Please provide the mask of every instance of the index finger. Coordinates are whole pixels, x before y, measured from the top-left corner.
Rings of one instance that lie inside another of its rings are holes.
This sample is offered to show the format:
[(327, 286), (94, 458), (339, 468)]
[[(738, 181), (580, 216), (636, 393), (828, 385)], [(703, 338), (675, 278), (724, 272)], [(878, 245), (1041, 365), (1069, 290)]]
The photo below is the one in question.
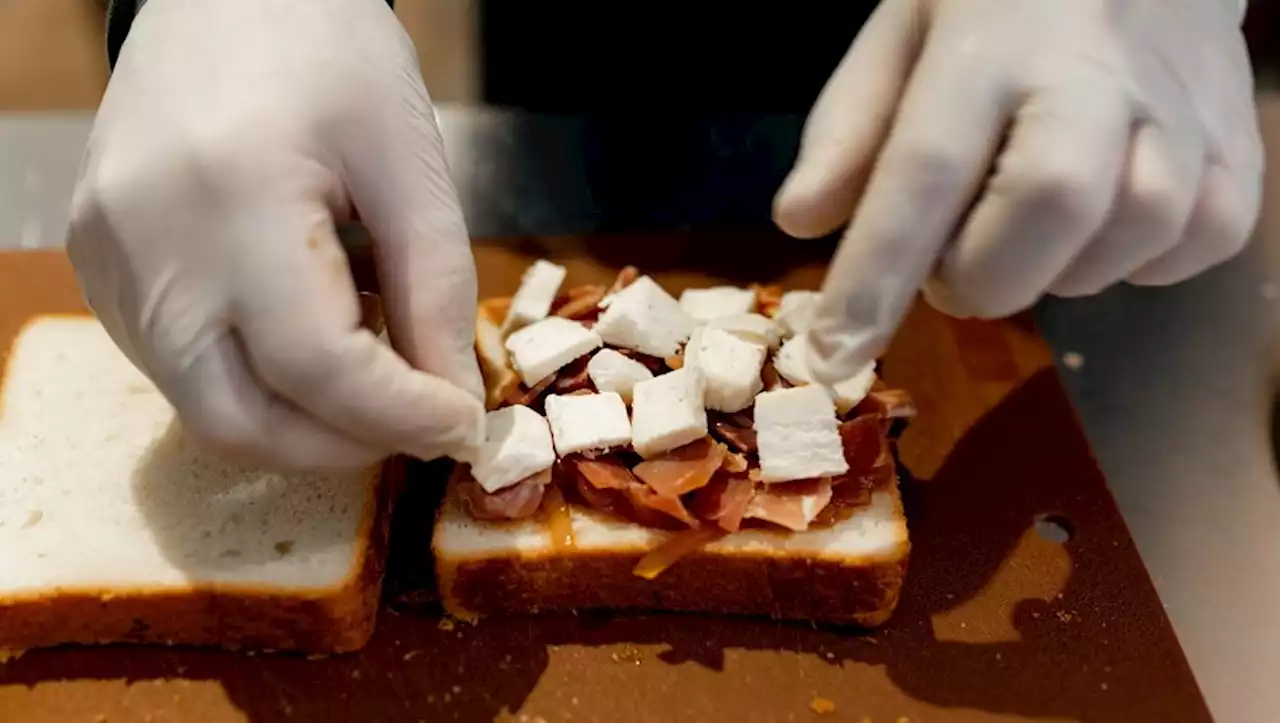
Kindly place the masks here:
[(1013, 106), (1014, 92), (999, 74), (979, 64), (957, 58), (953, 47), (928, 42), (910, 81), (865, 192), (843, 237), (824, 281), (821, 300), (808, 334), (812, 372), (819, 381), (833, 383), (853, 375), (883, 351), (986, 177)]
[(241, 268), (233, 315), (250, 364), (265, 386), (324, 423), (370, 445), (402, 452), (430, 460), (474, 443), (483, 430), (483, 405), (471, 393), (437, 376), (416, 369), (361, 324), (359, 304), (343, 253), (326, 213), (315, 209), (310, 234), (297, 242), (263, 244), (263, 254), (279, 255)]

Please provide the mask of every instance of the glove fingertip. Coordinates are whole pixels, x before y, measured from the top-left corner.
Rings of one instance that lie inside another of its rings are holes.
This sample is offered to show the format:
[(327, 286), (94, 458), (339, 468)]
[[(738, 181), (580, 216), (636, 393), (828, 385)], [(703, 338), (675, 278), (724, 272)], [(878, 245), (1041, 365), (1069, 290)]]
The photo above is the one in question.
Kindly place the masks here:
[(806, 334), (806, 360), (809, 372), (815, 382), (826, 385), (833, 385), (848, 379), (864, 368), (867, 363), (875, 359), (876, 349), (865, 340), (860, 340), (843, 332), (832, 333), (818, 328), (812, 328)]
[(474, 457), (474, 451), (485, 439), (485, 407), (470, 392), (440, 379), (432, 410), (426, 412), (436, 417), (438, 421), (430, 426), (439, 431), (428, 439), (423, 439), (405, 452), (425, 461), (430, 461), (444, 457), (467, 461)]
[(804, 239), (816, 239), (827, 235), (836, 229), (843, 221), (828, 210), (830, 203), (827, 199), (827, 193), (820, 184), (813, 180), (813, 174), (798, 165), (783, 183), (773, 200), (772, 217), (775, 225), (792, 237)]

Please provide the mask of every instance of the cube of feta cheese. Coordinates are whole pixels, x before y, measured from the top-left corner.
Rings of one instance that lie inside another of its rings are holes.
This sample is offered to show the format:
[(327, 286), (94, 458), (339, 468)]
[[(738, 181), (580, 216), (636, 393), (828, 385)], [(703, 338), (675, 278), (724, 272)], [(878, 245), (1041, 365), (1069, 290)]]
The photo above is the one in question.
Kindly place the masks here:
[(838, 475), (848, 470), (834, 407), (831, 398), (819, 387), (811, 385), (759, 393), (755, 399), (754, 420), (760, 463), (760, 480), (766, 483), (781, 482)]
[(782, 331), (778, 324), (769, 318), (757, 313), (741, 313), (717, 318), (707, 323), (708, 328), (712, 327), (722, 329), (743, 338), (763, 345), (769, 348), (777, 348), (782, 339)]
[(688, 339), (695, 323), (676, 301), (649, 276), (641, 276), (636, 281), (616, 294), (595, 325), (594, 330), (607, 344), (634, 350), (657, 357), (666, 357), (675, 353), (681, 343)]
[(705, 328), (704, 326), (697, 326), (692, 331), (683, 351), (683, 366), (688, 367), (694, 367), (698, 366), (701, 341)]
[(778, 323), (785, 335), (790, 336), (803, 333), (808, 330), (820, 299), (820, 293), (813, 291), (790, 291), (783, 294), (780, 300), (778, 308), (774, 315), (774, 320)]
[(605, 348), (597, 351), (587, 363), (587, 373), (598, 392), (617, 392), (626, 403), (631, 403), (633, 389), (636, 384), (653, 378), (653, 375), (645, 365), (612, 349)]
[(515, 332), (508, 337), (505, 344), (513, 363), (526, 386), (532, 387), (545, 378), (555, 373), (571, 362), (602, 346), (602, 340), (598, 334), (575, 321), (559, 317), (547, 317)]
[(749, 289), (727, 286), (720, 286), (711, 288), (689, 289), (683, 292), (679, 300), (680, 305), (688, 315), (697, 321), (706, 322), (717, 318), (734, 314), (748, 313), (754, 310), (756, 302), (755, 292)]
[(627, 445), (631, 442), (631, 427), (626, 407), (619, 394), (611, 392), (585, 395), (551, 395), (544, 401), (556, 453), (562, 456), (574, 453), (601, 451)]
[(518, 405), (499, 409), (488, 413), (485, 422), (485, 439), (472, 457), (472, 475), (486, 492), (493, 493), (549, 468), (554, 464), (556, 458), (550, 429), (546, 420), (527, 406)]
[(633, 444), (635, 451), (643, 457), (649, 458), (704, 437), (708, 432), (707, 417), (704, 405), (705, 381), (698, 367), (684, 367), (639, 383), (633, 388), (632, 423)]
[(531, 323), (547, 317), (560, 287), (565, 279), (566, 271), (564, 267), (539, 259), (523, 273), (520, 285), (511, 300), (508, 312), (501, 327), (504, 334), (509, 334)]
[[(785, 341), (773, 358), (774, 367), (780, 375), (789, 382), (796, 385), (815, 384), (807, 362), (808, 348), (806, 340), (803, 336), (797, 336)], [(839, 413), (843, 414), (854, 407), (863, 400), (876, 380), (875, 363), (871, 362), (851, 377), (832, 385), (823, 387), (835, 402)]]
[(753, 403), (755, 396), (763, 387), (761, 371), (767, 356), (767, 349), (765, 345), (744, 339), (723, 329), (709, 326), (700, 333), (696, 361), (705, 378), (705, 407), (727, 413), (739, 412)]

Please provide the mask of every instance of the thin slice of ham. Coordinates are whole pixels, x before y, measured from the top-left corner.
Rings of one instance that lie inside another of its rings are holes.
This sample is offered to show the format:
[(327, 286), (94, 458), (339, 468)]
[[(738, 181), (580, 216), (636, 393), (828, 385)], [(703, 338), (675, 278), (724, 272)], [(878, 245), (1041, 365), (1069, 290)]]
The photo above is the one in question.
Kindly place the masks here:
[(735, 425), (725, 420), (715, 420), (712, 425), (712, 432), (715, 437), (725, 443), (734, 450), (741, 453), (755, 454), (757, 450), (756, 431), (749, 426), (745, 427)]
[(571, 288), (563, 297), (557, 299), (553, 315), (571, 319), (580, 320), (593, 316), (598, 310), (598, 305), (609, 290), (603, 285), (586, 285)]
[(636, 281), (640, 275), (638, 267), (627, 265), (620, 270), (613, 283), (607, 291), (606, 296), (615, 294), (626, 288)]
[(546, 489), (552, 479), (552, 473), (549, 469), (526, 478), (515, 484), (493, 493), (488, 493), (469, 474), (458, 486), (473, 518), (483, 520), (510, 520), (527, 518), (535, 514), (541, 505)]
[(760, 485), (756, 489), (747, 507), (745, 516), (774, 524), (796, 532), (805, 531), (832, 499), (832, 487), (829, 478)]
[(590, 459), (575, 455), (565, 459), (566, 466), (571, 466), (594, 488), (603, 490), (608, 489), (623, 490), (640, 482), (629, 468), (614, 455), (605, 455)]
[(720, 469), (731, 474), (744, 474), (748, 472), (750, 468), (750, 462), (746, 456), (740, 453), (731, 451), (726, 453)]
[(664, 497), (676, 498), (705, 486), (720, 467), (727, 451), (724, 445), (717, 443), (709, 437), (704, 437), (639, 464), (632, 470), (637, 477), (656, 493)]
[(671, 519), (691, 528), (701, 527), (701, 523), (685, 506), (680, 498), (660, 494), (642, 484), (627, 488), (624, 492), (632, 503), (634, 516), (641, 524), (661, 528), (669, 528)]
[(661, 494), (646, 484), (615, 455), (607, 455), (594, 459), (574, 457), (567, 462), (575, 467), (581, 481), (577, 487), (579, 493), (587, 503), (596, 509), (614, 514), (626, 509), (629, 514), (623, 515), (641, 524), (662, 528), (670, 528), (674, 522), (690, 527), (698, 527), (699, 521), (686, 508), (678, 496)]
[(553, 385), (557, 378), (557, 375), (551, 375), (539, 381), (533, 388), (527, 388), (521, 385), (512, 399), (508, 400), (510, 406), (522, 405), (537, 408), (539, 401), (545, 392)]
[(745, 475), (718, 474), (707, 486), (693, 494), (688, 505), (691, 511), (702, 520), (714, 523), (722, 529), (731, 532), (738, 531), (753, 496), (756, 484)]
[(589, 356), (585, 356), (572, 362), (557, 373), (551, 388), (555, 394), (568, 394), (590, 388), (592, 383), (587, 370)]
[(844, 456), (849, 468), (844, 477), (856, 477), (870, 471), (888, 455), (888, 447), (882, 424), (883, 417), (872, 414), (865, 414), (841, 423), (839, 430), (843, 447)]

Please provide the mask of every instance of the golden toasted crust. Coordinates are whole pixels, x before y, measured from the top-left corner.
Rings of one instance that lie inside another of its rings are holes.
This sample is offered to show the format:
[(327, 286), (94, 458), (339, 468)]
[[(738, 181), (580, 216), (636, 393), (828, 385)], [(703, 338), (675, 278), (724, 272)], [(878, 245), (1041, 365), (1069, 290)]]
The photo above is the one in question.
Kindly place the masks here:
[(629, 609), (736, 614), (874, 627), (888, 620), (897, 604), (909, 556), (904, 552), (898, 559), (861, 566), (849, 566), (835, 560), (819, 560), (804, 556), (782, 557), (696, 553), (685, 558), (651, 582), (631, 573), (640, 556), (633, 553), (590, 552), (524, 559), (512, 556), (453, 562), (443, 558), (437, 560), (437, 572), (447, 612), (464, 619), (485, 615), (595, 609)]
[(313, 653), (343, 653), (361, 648), (373, 633), (385, 564), (393, 500), (403, 484), (403, 461), (394, 459), (385, 463), (376, 485), (371, 485), (361, 539), (365, 541), (357, 568), (340, 586), (308, 595), (284, 589), (195, 585), (186, 589), (165, 588), (151, 591), (67, 590), (0, 601), (0, 648), (17, 651), (70, 643), (85, 644), (133, 643), (213, 646), (231, 649), (286, 650)]

